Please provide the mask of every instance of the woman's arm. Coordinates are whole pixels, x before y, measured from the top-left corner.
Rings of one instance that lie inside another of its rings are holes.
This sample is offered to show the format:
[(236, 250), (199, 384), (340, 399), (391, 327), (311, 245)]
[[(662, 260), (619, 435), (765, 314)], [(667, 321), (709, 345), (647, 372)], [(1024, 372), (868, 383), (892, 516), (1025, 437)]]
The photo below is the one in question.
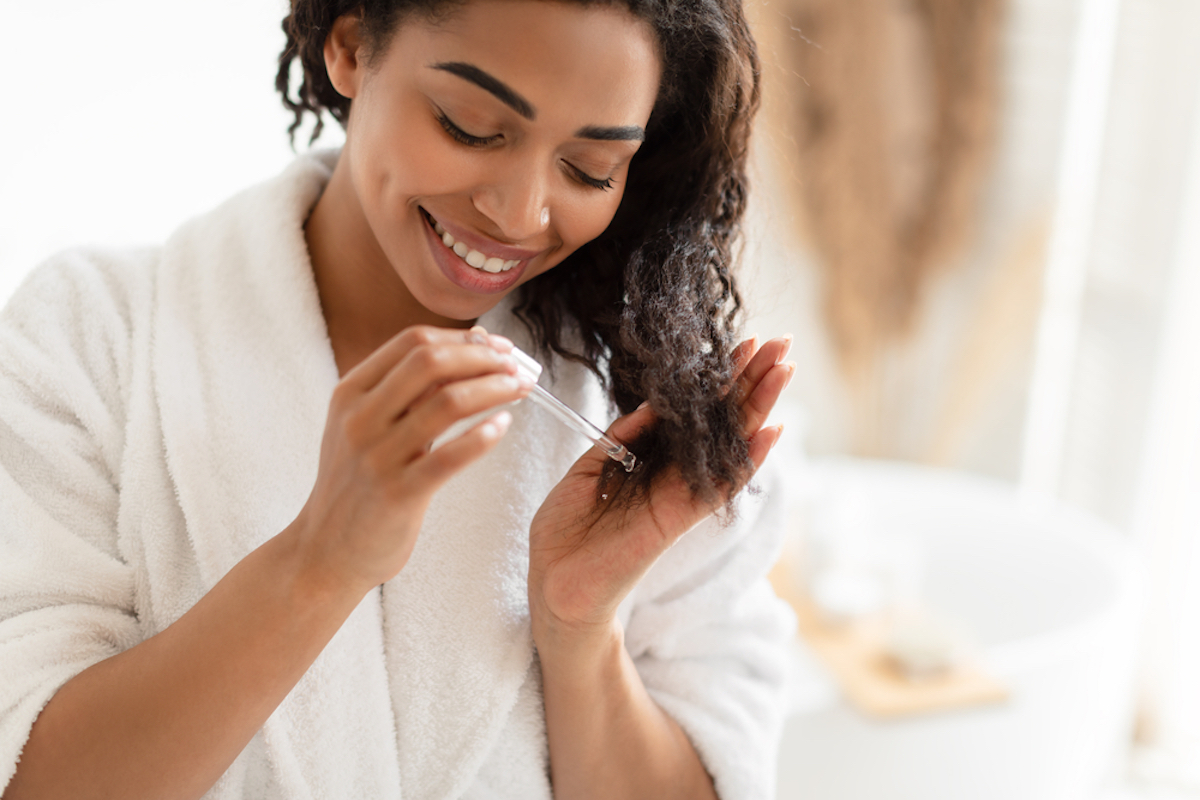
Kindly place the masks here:
[(641, 798), (701, 800), (717, 800), (712, 780), (682, 729), (649, 696), (624, 646), (621, 627), (617, 621), (590, 634), (544, 635), (537, 646), (543, 674), (543, 688), (555, 797), (561, 800), (584, 798)]
[[(529, 588), (533, 633), (543, 671), (543, 688), (554, 791), (559, 800), (637, 798), (716, 798), (712, 781), (683, 730), (652, 700), (623, 644), (623, 633), (616, 616), (618, 605), (654, 563), (674, 543), (713, 511), (696, 500), (679, 475), (668, 475), (653, 485), (645, 501), (630, 508), (616, 507), (597, 516), (589, 514), (597, 480), (604, 465), (603, 457), (590, 452), (580, 459), (539, 510), (532, 524)], [(743, 351), (745, 365), (736, 388), (742, 399), (743, 432), (755, 470), (762, 464), (782, 429), (763, 427), (768, 414), (796, 368), (782, 362), (791, 340), (778, 338), (754, 353), (750, 342)], [(619, 441), (629, 441), (640, 427), (652, 421), (652, 411), (645, 407), (617, 421), (610, 432)]]
[(430, 497), (447, 479), (493, 447), (503, 433), (508, 416), (491, 420), (431, 452), (428, 445), (454, 421), (525, 396), (531, 385), (517, 379), (508, 341), (481, 332), (409, 328), (379, 349), (341, 380), (331, 402), (315, 486), (302, 511), (289, 527), (243, 559), (187, 613), (159, 634), (76, 675), (53, 696), (35, 722), (4, 800), (27, 798), (145, 797), (154, 799), (199, 797), (221, 776), (368, 592), (401, 571), (412, 551)]
[(326, 581), (304, 561), (297, 534), (290, 528), (261, 546), (233, 568), (206, 596), (166, 630), (134, 647), (85, 670), (61, 688), (38, 717), (4, 799), (101, 797), (194, 798), (202, 795), (215, 783), (308, 668), (362, 597)]

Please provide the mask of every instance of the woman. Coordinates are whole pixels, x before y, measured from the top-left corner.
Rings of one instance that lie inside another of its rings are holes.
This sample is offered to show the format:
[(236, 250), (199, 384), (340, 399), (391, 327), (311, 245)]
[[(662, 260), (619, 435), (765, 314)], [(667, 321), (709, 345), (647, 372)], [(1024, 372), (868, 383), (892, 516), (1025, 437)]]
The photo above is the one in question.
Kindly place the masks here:
[[(734, 287), (729, 252), (743, 208), (746, 133), (757, 95), (753, 47), (735, 3), (577, 4), (525, 0), (335, 3), (295, 0), (278, 83), (295, 113), (330, 111), (348, 130), (342, 152), (302, 156), (286, 173), (184, 226), (160, 250), (67, 254), (38, 270), (6, 309), (0, 334), (0, 491), (6, 510), (0, 605), (0, 747), (8, 800), (26, 797), (580, 797), (766, 797), (787, 618), (762, 580), (777, 540), (753, 531), (754, 508), (740, 508), (742, 525), (683, 535), (734, 498), (781, 434), (764, 420), (791, 375), (785, 339), (733, 348)], [(624, 415), (609, 430), (644, 460), (629, 477), (525, 406), (502, 412), (436, 449), (431, 443), (455, 421), (522, 398), (530, 389), (509, 354), (514, 341), (552, 361), (552, 390), (594, 418), (605, 412), (598, 375)], [(304, 67), (298, 100), (288, 94), (293, 59)]]

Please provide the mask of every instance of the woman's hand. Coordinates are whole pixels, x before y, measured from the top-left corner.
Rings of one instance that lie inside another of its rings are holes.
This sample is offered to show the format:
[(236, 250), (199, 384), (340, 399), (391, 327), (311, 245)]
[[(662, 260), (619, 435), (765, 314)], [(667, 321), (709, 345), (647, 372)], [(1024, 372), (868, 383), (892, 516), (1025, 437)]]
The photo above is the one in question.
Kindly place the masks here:
[[(593, 631), (603, 635), (610, 628), (620, 602), (662, 553), (683, 535), (717, 509), (694, 498), (676, 470), (668, 471), (653, 483), (646, 502), (630, 508), (613, 507), (595, 515), (594, 502), (597, 482), (606, 464), (606, 456), (595, 448), (580, 458), (542, 504), (531, 525), (529, 596), (535, 639), (541, 647), (551, 644), (547, 637), (568, 637)], [(763, 428), (766, 418), (794, 373), (795, 365), (781, 363), (790, 346), (790, 337), (771, 340), (756, 351), (753, 339), (739, 346), (737, 360), (743, 366), (734, 388), (741, 398), (743, 428), (754, 470), (760, 467), (782, 432), (782, 427)], [(629, 441), (654, 418), (651, 408), (645, 406), (615, 421), (608, 432), (616, 441)]]
[(395, 576), (408, 562), (432, 494), (454, 474), (491, 449), (502, 436), (511, 418), (505, 411), (431, 452), (431, 443), (454, 422), (526, 396), (533, 383), (519, 376), (510, 341), (477, 328), (459, 330), (417, 326), (404, 330), (344, 376), (333, 393), (320, 454), (318, 475), (312, 492), (294, 525), (305, 561), (338, 587), (351, 587), (363, 593)]

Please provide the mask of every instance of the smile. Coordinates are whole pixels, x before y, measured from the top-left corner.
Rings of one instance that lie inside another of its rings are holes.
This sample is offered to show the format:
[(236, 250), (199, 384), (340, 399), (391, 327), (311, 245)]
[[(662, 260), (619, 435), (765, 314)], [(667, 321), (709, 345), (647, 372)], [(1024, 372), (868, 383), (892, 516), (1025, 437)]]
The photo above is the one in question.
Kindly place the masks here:
[(465, 243), (456, 240), (438, 221), (430, 219), (435, 231), (442, 239), (445, 246), (472, 268), (491, 273), (507, 272), (515, 267), (521, 262), (517, 259), (507, 260), (493, 256), (489, 256), (481, 251), (469, 248)]
[(477, 234), (466, 228), (459, 228), (450, 219), (443, 223), (423, 208), (418, 208), (424, 222), (425, 234), (434, 262), (445, 277), (458, 287), (473, 293), (489, 295), (506, 292), (522, 280), (531, 262), (546, 251), (520, 248), (494, 241), (489, 237)]

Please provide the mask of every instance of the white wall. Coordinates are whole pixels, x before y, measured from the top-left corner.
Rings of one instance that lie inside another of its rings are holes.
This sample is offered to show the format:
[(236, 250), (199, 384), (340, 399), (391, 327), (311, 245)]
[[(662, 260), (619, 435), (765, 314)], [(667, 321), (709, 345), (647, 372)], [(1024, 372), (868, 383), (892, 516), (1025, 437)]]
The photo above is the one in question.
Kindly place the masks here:
[(292, 157), (285, 131), (290, 119), (274, 91), (275, 63), (284, 40), (280, 25), (287, 4), (281, 0), (208, 0), (203, 3), (174, 3), (145, 0), (66, 0), (56, 3), (11, 3), (4, 9), (5, 41), (0, 50), (0, 73), (6, 77), (4, 108), (0, 113), (0, 151), (8, 161), (0, 171), (0, 303), (4, 302), (25, 274), (48, 255), (69, 246), (159, 243), (186, 218), (213, 206), (241, 188), (277, 173)]

